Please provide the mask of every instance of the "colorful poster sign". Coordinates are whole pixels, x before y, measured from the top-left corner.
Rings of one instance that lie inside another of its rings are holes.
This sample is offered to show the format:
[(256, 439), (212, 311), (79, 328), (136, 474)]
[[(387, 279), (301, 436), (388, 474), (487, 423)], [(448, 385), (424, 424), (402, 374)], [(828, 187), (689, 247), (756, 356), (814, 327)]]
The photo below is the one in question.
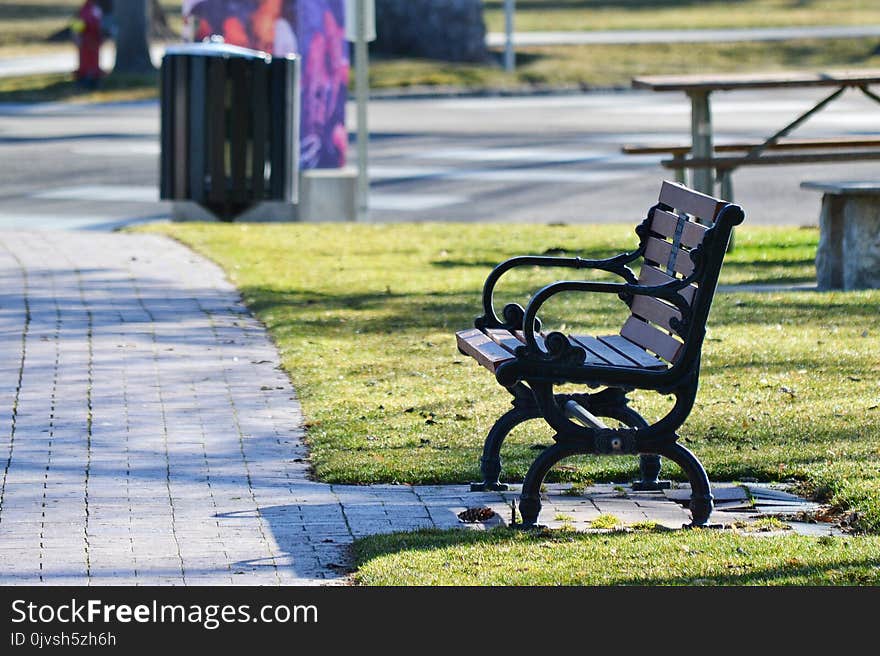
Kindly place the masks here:
[(301, 130), (301, 168), (337, 168), (345, 165), (348, 137), (345, 125), (345, 106), (349, 73), (348, 44), (345, 39), (345, 16), (343, 0), (183, 0), (183, 12), (190, 38), (199, 41), (214, 35), (221, 35), (226, 43), (270, 52), (275, 55), (298, 54), (302, 61), (301, 96), (302, 107)]

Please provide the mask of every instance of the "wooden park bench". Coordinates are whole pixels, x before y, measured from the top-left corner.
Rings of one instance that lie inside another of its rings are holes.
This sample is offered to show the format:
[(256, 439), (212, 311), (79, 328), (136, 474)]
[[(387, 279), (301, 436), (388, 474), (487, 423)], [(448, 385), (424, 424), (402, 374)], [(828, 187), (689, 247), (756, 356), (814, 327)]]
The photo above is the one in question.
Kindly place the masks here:
[(880, 138), (868, 137), (841, 137), (837, 138), (798, 139), (791, 138), (766, 141), (740, 142), (715, 145), (713, 157), (702, 158), (690, 157), (691, 146), (687, 144), (624, 145), (621, 150), (623, 154), (640, 155), (669, 155), (671, 158), (660, 161), (662, 166), (675, 172), (677, 182), (686, 183), (686, 170), (712, 169), (719, 187), (720, 197), (732, 202), (734, 197), (732, 175), (735, 170), (744, 166), (847, 162), (876, 160), (880, 159)]
[[(640, 240), (638, 249), (603, 260), (541, 256), (520, 256), (501, 263), (489, 274), (483, 289), (483, 315), (476, 320), (474, 329), (457, 332), (458, 349), (494, 373), (498, 382), (513, 396), (512, 408), (496, 421), (485, 440), (481, 462), (482, 482), (471, 485), (473, 490), (502, 490), (500, 449), (507, 434), (520, 423), (542, 417), (555, 432), (553, 445), (541, 451), (524, 478), (519, 506), (524, 526), (534, 526), (541, 508), (540, 489), (547, 472), (559, 461), (575, 454), (640, 454), (641, 480), (633, 484), (635, 489), (661, 489), (664, 485), (658, 478), (663, 455), (679, 465), (690, 481), (692, 493), (690, 504), (693, 525), (704, 525), (714, 506), (709, 481), (703, 466), (689, 450), (677, 443), (679, 428), (691, 412), (697, 391), (700, 357), (706, 321), (733, 226), (742, 222), (744, 215), (740, 207), (694, 191), (674, 182), (663, 182), (659, 200), (636, 230)], [(618, 295), (631, 312), (618, 334), (594, 337), (542, 331), (537, 313), (547, 300), (562, 292), (592, 292)], [(495, 313), (493, 295), (496, 284), (505, 272), (522, 266), (604, 270), (620, 277), (622, 282), (564, 280), (547, 285), (535, 293), (525, 309), (514, 303), (504, 307), (501, 318)], [(637, 389), (675, 396), (675, 404), (665, 416), (651, 423), (628, 405), (627, 393)], [(557, 393), (555, 387), (562, 384), (582, 385), (599, 391), (579, 393)], [(642, 260), (638, 276), (628, 265)], [(615, 419), (619, 426), (608, 426), (601, 418)]]

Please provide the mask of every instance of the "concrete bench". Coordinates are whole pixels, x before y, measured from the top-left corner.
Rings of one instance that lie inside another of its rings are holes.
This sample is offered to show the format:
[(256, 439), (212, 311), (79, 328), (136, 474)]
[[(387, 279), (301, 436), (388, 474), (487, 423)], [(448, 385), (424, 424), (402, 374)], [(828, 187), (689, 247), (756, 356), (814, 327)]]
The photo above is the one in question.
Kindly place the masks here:
[(816, 259), (817, 281), (819, 289), (855, 289), (880, 288), (880, 180), (874, 181), (806, 181), (801, 184), (802, 188), (823, 192), (820, 220), (820, 238)]

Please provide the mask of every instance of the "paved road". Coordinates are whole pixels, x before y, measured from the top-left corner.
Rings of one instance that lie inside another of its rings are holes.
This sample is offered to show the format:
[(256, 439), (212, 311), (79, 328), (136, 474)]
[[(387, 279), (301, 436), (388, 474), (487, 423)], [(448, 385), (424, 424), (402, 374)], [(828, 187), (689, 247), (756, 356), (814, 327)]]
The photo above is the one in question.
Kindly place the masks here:
[[(689, 138), (689, 106), (683, 95), (630, 91), (531, 97), (390, 99), (371, 102), (371, 200), (373, 221), (633, 222), (655, 201), (660, 181), (670, 174), (658, 164), (660, 158), (623, 156), (618, 152), (621, 144), (685, 141)], [(100, 106), (57, 105), (0, 107), (0, 226), (106, 228), (168, 216), (170, 207), (157, 201), (158, 159), (158, 105), (151, 102)], [(817, 223), (819, 195), (798, 188), (803, 179), (874, 178), (879, 174), (876, 163), (754, 167), (735, 173), (736, 200), (747, 209), (749, 223), (805, 225)], [(718, 140), (763, 136), (788, 122), (819, 99), (821, 90), (716, 93), (712, 104)], [(878, 104), (850, 91), (796, 132), (802, 136), (878, 134)]]
[[(72, 72), (78, 68), (78, 54), (72, 43), (69, 48), (63, 50), (55, 49), (39, 55), (13, 56), (0, 57), (0, 77), (8, 77), (38, 74)], [(115, 48), (112, 43), (102, 47), (100, 51), (100, 64), (103, 70), (111, 71), (115, 63)], [(164, 45), (155, 45), (150, 48), (154, 63), (159, 64), (164, 52)]]

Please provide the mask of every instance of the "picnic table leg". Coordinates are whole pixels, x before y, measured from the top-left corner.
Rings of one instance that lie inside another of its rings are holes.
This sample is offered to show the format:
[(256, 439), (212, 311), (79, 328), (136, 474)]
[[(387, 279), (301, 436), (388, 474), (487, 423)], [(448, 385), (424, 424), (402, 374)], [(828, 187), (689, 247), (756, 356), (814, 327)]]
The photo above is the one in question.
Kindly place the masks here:
[[(709, 98), (711, 92), (707, 90), (696, 90), (687, 92), (691, 102), (691, 124), (692, 146), (691, 156), (698, 159), (709, 158), (713, 155), (712, 125)], [(693, 172), (692, 186), (697, 191), (714, 196), (714, 189), (713, 170), (709, 168), (695, 168)]]
[[(675, 181), (680, 183), (687, 186), (686, 171), (684, 166), (675, 168)], [(683, 163), (685, 158), (683, 154), (675, 153), (673, 156), (673, 162)]]

